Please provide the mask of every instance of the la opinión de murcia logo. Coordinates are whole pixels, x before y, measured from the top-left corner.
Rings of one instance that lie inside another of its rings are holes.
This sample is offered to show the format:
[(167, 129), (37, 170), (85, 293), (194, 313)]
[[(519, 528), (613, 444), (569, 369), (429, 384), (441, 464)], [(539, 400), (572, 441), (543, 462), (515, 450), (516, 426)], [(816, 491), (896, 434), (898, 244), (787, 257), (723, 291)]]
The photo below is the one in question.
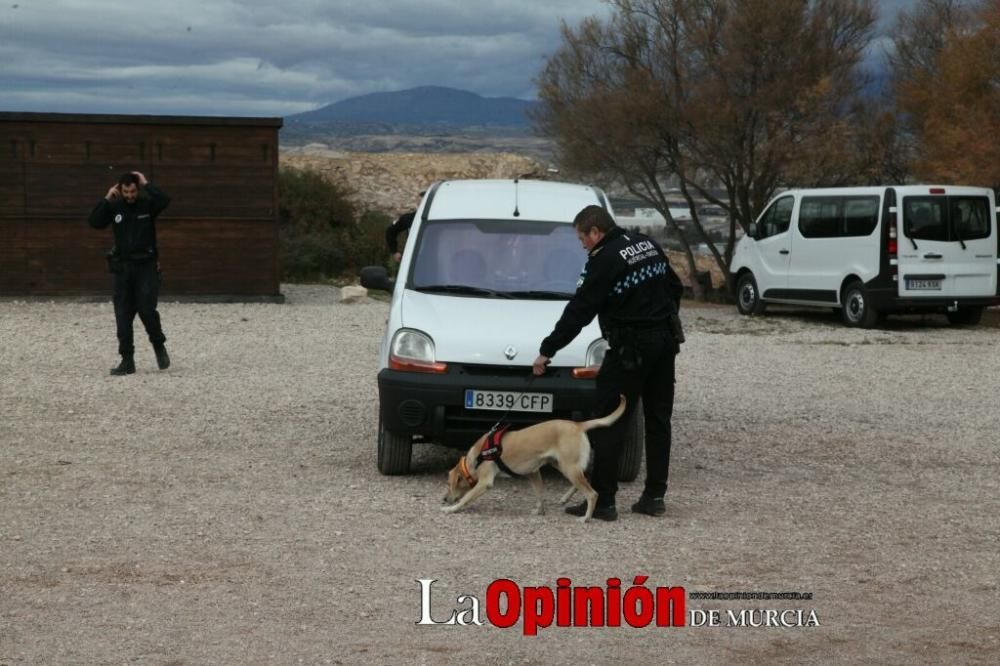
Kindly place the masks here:
[(418, 625), (453, 626), (483, 626), (487, 623), (500, 628), (510, 628), (522, 620), (522, 634), (535, 637), (539, 629), (552, 627), (621, 627), (625, 625), (636, 628), (654, 627), (814, 627), (820, 625), (815, 610), (791, 609), (691, 610), (689, 614), (686, 609), (687, 595), (684, 587), (647, 587), (648, 576), (638, 575), (633, 578), (632, 585), (623, 589), (621, 578), (608, 578), (605, 586), (574, 586), (568, 577), (557, 578), (554, 591), (550, 586), (520, 586), (511, 579), (498, 579), (488, 585), (484, 603), (475, 595), (461, 594), (456, 597), (457, 608), (452, 608), (447, 620), (435, 619), (432, 597), (433, 586), (439, 579), (416, 579), (421, 592), (421, 610)]
[[(620, 578), (609, 578), (605, 588), (594, 586), (573, 586), (569, 578), (557, 578), (555, 591), (546, 586), (522, 588), (510, 579), (497, 579), (486, 588), (485, 611), (488, 623), (501, 628), (509, 628), (523, 618), (523, 635), (535, 636), (539, 628), (548, 628), (555, 622), (556, 627), (620, 627), (624, 623), (633, 627), (644, 627), (654, 624), (659, 627), (684, 626), (686, 594), (683, 587), (645, 587), (648, 576), (636, 576), (631, 587), (623, 591)], [(458, 595), (457, 604), (472, 604), (461, 610), (455, 609), (447, 620), (440, 622), (432, 618), (431, 591), (436, 579), (417, 579), (421, 589), (421, 619), (415, 624), (436, 625), (483, 626), (480, 600), (472, 595)]]

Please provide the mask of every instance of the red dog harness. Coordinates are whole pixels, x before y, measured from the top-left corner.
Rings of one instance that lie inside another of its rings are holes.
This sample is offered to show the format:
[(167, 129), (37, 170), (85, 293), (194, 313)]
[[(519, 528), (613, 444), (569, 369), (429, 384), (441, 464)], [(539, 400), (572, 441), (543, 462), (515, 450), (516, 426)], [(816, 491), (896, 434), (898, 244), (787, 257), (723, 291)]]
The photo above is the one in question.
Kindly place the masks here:
[(510, 424), (505, 424), (490, 430), (486, 437), (486, 441), (477, 458), (477, 466), (483, 462), (488, 461), (494, 462), (503, 472), (511, 476), (516, 477), (521, 476), (514, 472), (501, 460), (502, 452), (502, 439), (504, 435), (510, 427)]

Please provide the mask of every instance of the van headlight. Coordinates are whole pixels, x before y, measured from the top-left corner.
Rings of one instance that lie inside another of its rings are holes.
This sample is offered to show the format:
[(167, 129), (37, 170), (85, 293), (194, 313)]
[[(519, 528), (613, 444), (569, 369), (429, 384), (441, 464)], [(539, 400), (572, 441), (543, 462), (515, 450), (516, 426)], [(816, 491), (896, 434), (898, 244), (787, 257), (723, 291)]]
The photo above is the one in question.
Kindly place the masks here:
[(390, 347), (389, 368), (396, 370), (412, 372), (445, 373), (447, 369), (447, 364), (435, 362), (435, 349), (433, 341), (429, 336), (422, 332), (410, 329), (401, 329), (393, 336)]
[(592, 342), (587, 351), (586, 358), (586, 365), (592, 367), (601, 365), (608, 350), (609, 346), (606, 340), (601, 338)]
[(586, 355), (586, 366), (572, 369), (572, 377), (579, 379), (592, 379), (596, 377), (603, 362), (605, 355), (609, 348), (607, 341), (603, 338), (593, 341), (588, 348)]

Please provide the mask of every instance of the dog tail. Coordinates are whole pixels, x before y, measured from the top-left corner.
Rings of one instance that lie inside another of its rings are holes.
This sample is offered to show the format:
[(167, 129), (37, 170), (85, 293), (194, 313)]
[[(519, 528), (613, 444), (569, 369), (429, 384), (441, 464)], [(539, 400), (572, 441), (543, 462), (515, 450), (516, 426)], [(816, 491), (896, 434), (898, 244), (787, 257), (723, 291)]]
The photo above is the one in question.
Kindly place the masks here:
[(611, 426), (620, 418), (625, 411), (626, 407), (626, 399), (624, 395), (620, 395), (620, 405), (610, 414), (604, 417), (587, 421), (580, 423), (581, 428), (585, 432), (594, 428)]

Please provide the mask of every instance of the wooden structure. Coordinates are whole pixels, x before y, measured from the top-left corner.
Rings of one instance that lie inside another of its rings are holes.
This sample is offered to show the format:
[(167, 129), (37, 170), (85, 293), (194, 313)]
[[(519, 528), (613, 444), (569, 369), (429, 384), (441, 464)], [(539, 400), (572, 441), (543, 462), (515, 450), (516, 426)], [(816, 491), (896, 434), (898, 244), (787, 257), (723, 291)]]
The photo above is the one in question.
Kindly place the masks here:
[(157, 233), (163, 276), (161, 295), (226, 300), (280, 300), (277, 192), (279, 118), (246, 118), (9, 113), (0, 113), (0, 296), (110, 296), (111, 280), (103, 257), (112, 244), (111, 229), (94, 230), (86, 222), (91, 211), (123, 172), (139, 170), (173, 198), (170, 207), (158, 218)]

